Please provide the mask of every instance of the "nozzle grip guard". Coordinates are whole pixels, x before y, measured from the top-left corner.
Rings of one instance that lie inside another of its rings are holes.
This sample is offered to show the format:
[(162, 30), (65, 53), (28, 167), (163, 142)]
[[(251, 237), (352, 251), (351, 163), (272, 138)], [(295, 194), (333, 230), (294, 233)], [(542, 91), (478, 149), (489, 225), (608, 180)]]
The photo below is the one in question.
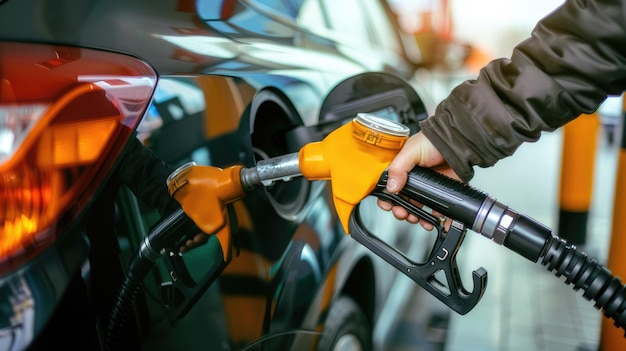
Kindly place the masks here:
[[(456, 262), (456, 255), (464, 238), (466, 232), (465, 228), (451, 227), (444, 238), (442, 225), (430, 214), (406, 201), (399, 196), (382, 192), (379, 187), (371, 195), (404, 207), (410, 212), (434, 225), (438, 232), (438, 237), (426, 263), (420, 264), (414, 262), (400, 252), (369, 232), (362, 223), (357, 205), (350, 219), (350, 234), (353, 238), (417, 283), (426, 290), (457, 313), (464, 315), (473, 309), (478, 303), (486, 290), (487, 276), (486, 270), (482, 267), (472, 272), (473, 284), (473, 290), (470, 292), (463, 286)], [(435, 275), (441, 271), (445, 274), (446, 282), (441, 282)]]
[[(357, 205), (351, 215), (349, 225), (350, 235), (356, 240), (399, 270), (453, 310), (462, 315), (467, 313), (475, 307), (482, 297), (486, 289), (487, 279), (487, 271), (482, 267), (472, 272), (473, 288), (471, 292), (464, 288), (459, 272), (456, 260), (456, 255), (463, 241), (467, 230), (463, 224), (455, 220), (445, 235), (443, 225), (432, 214), (406, 200), (403, 196), (419, 201), (448, 215), (452, 212), (457, 215), (467, 214), (468, 210), (472, 211), (478, 203), (482, 204), (482, 194), (469, 187), (465, 187), (460, 183), (427, 169), (416, 168), (409, 175), (409, 181), (401, 195), (386, 193), (385, 188), (388, 177), (385, 171), (371, 194), (381, 199), (403, 207), (409, 212), (433, 225), (437, 231), (437, 238), (426, 263), (420, 264), (413, 261), (397, 250), (375, 236), (366, 229), (361, 220)], [(446, 281), (442, 283), (436, 275), (440, 272), (444, 273)]]

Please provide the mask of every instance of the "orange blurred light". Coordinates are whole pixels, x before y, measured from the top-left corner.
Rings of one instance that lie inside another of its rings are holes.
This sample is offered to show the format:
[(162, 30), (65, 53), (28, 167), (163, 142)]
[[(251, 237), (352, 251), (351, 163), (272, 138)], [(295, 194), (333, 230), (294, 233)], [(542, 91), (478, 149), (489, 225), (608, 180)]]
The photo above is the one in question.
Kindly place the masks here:
[(45, 130), (42, 134), (39, 142), (38, 163), (41, 166), (69, 166), (86, 164), (95, 161), (101, 154), (113, 132), (121, 119), (121, 115), (113, 118), (83, 121), (52, 126)]
[(0, 214), (0, 257), (12, 253), (18, 253), (29, 244), (36, 243), (39, 238), (34, 235), (50, 224), (50, 216), (45, 214), (54, 210), (58, 207), (50, 202), (55, 196), (49, 193), (53, 191), (60, 192), (58, 188), (54, 190), (53, 177), (41, 173), (24, 165), (11, 172), (3, 173), (0, 179), (0, 200), (4, 206)]

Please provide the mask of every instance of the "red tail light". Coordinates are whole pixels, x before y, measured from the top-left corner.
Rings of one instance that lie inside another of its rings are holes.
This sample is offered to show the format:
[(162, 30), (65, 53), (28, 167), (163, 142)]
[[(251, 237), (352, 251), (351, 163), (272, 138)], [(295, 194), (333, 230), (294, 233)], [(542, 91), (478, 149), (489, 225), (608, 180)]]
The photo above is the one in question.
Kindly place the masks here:
[(135, 58), (113, 53), (69, 47), (0, 42), (0, 268), (0, 274), (45, 248), (55, 239), (65, 223), (69, 222), (84, 208), (134, 132), (150, 101), (156, 82), (156, 74), (150, 66)]

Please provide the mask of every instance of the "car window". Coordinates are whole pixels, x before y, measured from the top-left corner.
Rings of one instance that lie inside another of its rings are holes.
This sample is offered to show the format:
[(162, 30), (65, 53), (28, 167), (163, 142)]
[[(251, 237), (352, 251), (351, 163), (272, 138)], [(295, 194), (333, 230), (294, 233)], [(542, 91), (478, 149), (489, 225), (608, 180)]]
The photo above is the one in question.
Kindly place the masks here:
[[(352, 46), (362, 47), (371, 41), (367, 33), (367, 20), (363, 15), (361, 2), (357, 0), (343, 0), (339, 1), (333, 0), (244, 0), (258, 11), (271, 15), (275, 18), (290, 22), (313, 33), (342, 42), (356, 44)], [(346, 16), (347, 12), (351, 16)]]
[(328, 19), (328, 24), (335, 37), (345, 43), (349, 43), (353, 46), (362, 47), (368, 47), (371, 41), (368, 32), (368, 16), (364, 13), (364, 9), (360, 0), (344, 0), (340, 1), (332, 0), (321, 0), (324, 10), (324, 12)]
[(245, 0), (251, 7), (267, 15), (273, 16), (274, 20), (278, 20), (287, 21), (306, 29), (314, 33), (323, 34), (328, 32), (328, 25), (319, 2), (319, 0)]
[(368, 0), (362, 2), (365, 8), (365, 11), (368, 16), (369, 26), (372, 30), (370, 34), (373, 42), (377, 43), (381, 47), (388, 51), (398, 53), (402, 52), (402, 47), (397, 34), (398, 33), (392, 21), (388, 12), (379, 0)]
[(236, 36), (249, 36), (252, 34), (275, 38), (290, 38), (294, 36), (294, 30), (288, 26), (283, 25), (284, 20), (293, 21), (293, 14), (297, 14), (298, 7), (294, 4), (300, 1), (291, 2), (278, 0), (248, 0), (243, 2), (235, 1), (216, 2), (214, 1), (199, 1), (197, 7), (198, 16), (211, 28), (226, 34)]
[[(320, 0), (322, 8), (320, 13), (325, 15), (325, 23), (318, 21), (318, 23), (323, 23), (314, 28), (308, 23), (301, 24), (312, 31), (319, 30), (322, 25), (328, 27), (323, 30), (332, 32), (332, 37), (350, 46), (365, 49), (376, 49), (385, 52), (401, 53), (403, 49), (393, 22), (383, 4), (381, 0), (344, 0), (340, 1), (330, 0)], [(317, 3), (315, 0), (306, 2)]]
[(296, 23), (300, 26), (314, 33), (327, 33), (328, 29), (328, 24), (325, 17), (320, 4), (318, 0), (305, 0), (302, 4), (298, 15), (295, 19)]
[(364, 49), (382, 49), (389, 52), (400, 53), (402, 49), (394, 25), (380, 0), (246, 0), (246, 2), (261, 12), (274, 15), (274, 18), (292, 22), (296, 25), (316, 34), (339, 41), (347, 45)]

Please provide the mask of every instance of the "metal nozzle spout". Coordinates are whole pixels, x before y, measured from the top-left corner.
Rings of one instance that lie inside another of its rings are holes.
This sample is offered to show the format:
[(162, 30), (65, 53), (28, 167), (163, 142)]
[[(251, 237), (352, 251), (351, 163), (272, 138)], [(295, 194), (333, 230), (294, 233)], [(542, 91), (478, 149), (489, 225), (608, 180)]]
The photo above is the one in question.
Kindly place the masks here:
[(264, 160), (258, 161), (255, 167), (247, 168), (242, 168), (240, 176), (241, 176), (241, 183), (244, 189), (247, 191), (254, 189), (258, 185), (268, 186), (279, 180), (290, 181), (294, 176), (302, 176), (299, 165), (298, 152), (293, 153)]

